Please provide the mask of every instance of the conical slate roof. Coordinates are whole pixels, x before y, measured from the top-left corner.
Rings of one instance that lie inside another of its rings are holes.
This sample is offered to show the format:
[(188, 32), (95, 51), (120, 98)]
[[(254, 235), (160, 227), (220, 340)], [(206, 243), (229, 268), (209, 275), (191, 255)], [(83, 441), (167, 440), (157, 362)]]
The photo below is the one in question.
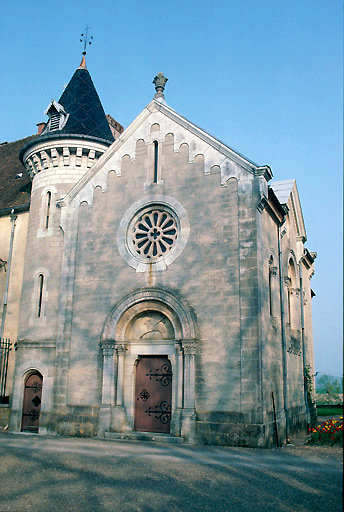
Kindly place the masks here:
[[(40, 135), (22, 148), (19, 153), (19, 159), (23, 164), (23, 158), (26, 151), (37, 143), (43, 140), (62, 138), (74, 138), (99, 139), (104, 143), (111, 144), (114, 140), (110, 127), (98, 95), (86, 66), (84, 56), (79, 67), (75, 72), (60, 98), (58, 103), (52, 100), (46, 112), (49, 116), (50, 120)], [(57, 113), (62, 110), (64, 117), (68, 116), (61, 129), (51, 127), (51, 116), (49, 114), (49, 109)]]
[(101, 103), (88, 70), (84, 67), (78, 67), (59, 100), (59, 102), (64, 108), (69, 117), (64, 127), (57, 132), (61, 133), (87, 135), (107, 140), (113, 142), (114, 139), (110, 129)]

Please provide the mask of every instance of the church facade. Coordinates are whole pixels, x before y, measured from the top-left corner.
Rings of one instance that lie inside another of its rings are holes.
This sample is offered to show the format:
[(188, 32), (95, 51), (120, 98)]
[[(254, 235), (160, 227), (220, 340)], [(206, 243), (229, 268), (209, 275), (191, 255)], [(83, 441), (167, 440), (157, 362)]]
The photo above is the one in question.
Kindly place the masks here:
[(193, 443), (268, 447), (276, 444), (276, 432), (281, 440), (307, 424), (307, 402), (304, 383), (305, 367), (313, 367), (313, 350), (310, 283), (315, 255), (305, 248), (306, 234), (295, 180), (271, 183), (271, 168), (255, 164), (179, 115), (164, 102), (165, 77), (159, 73), (155, 79), (156, 95), (124, 132), (111, 130), (83, 59), (59, 101), (52, 101), (46, 112), (49, 118), (40, 136), (28, 142), (19, 155), (32, 179), (32, 185), (20, 305), (10, 425), (11, 431), (54, 432), (59, 434), (116, 437), (145, 432), (153, 436), (169, 435)]

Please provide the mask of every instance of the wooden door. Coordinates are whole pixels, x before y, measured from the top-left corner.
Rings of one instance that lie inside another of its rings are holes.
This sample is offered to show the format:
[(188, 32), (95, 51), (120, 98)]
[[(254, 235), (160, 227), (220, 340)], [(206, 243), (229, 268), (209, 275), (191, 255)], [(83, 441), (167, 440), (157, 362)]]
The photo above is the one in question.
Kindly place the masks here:
[(26, 379), (24, 391), (23, 409), (22, 418), (22, 431), (38, 432), (39, 427), (39, 423), (41, 404), (42, 391), (43, 379), (41, 375), (37, 372), (32, 374)]
[(172, 385), (172, 371), (171, 364), (167, 356), (141, 356), (138, 362), (136, 370), (135, 403), (135, 414), (134, 427), (136, 431), (170, 433), (171, 411)]

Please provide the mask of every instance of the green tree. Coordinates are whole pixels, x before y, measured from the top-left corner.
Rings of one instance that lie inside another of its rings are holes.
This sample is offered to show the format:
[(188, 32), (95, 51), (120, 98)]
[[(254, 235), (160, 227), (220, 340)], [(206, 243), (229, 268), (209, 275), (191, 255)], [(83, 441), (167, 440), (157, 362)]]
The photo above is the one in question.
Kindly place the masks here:
[(343, 392), (343, 379), (341, 379), (342, 383), (339, 380), (332, 376), (327, 374), (322, 374), (317, 380), (316, 385), (316, 389), (317, 393), (337, 394)]

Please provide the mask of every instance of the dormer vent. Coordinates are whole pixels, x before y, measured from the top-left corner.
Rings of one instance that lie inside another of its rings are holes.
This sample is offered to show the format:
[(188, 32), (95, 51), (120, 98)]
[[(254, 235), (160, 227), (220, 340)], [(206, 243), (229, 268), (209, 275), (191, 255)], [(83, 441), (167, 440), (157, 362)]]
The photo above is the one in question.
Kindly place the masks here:
[(67, 113), (62, 105), (52, 100), (49, 105), (45, 112), (45, 114), (49, 116), (49, 120), (47, 123), (46, 129), (42, 132), (45, 133), (60, 130), (64, 127), (67, 121), (68, 117)]
[(52, 113), (50, 119), (50, 131), (56, 130), (59, 129), (60, 125), (60, 117), (61, 117), (59, 112), (54, 112), (56, 113)]

